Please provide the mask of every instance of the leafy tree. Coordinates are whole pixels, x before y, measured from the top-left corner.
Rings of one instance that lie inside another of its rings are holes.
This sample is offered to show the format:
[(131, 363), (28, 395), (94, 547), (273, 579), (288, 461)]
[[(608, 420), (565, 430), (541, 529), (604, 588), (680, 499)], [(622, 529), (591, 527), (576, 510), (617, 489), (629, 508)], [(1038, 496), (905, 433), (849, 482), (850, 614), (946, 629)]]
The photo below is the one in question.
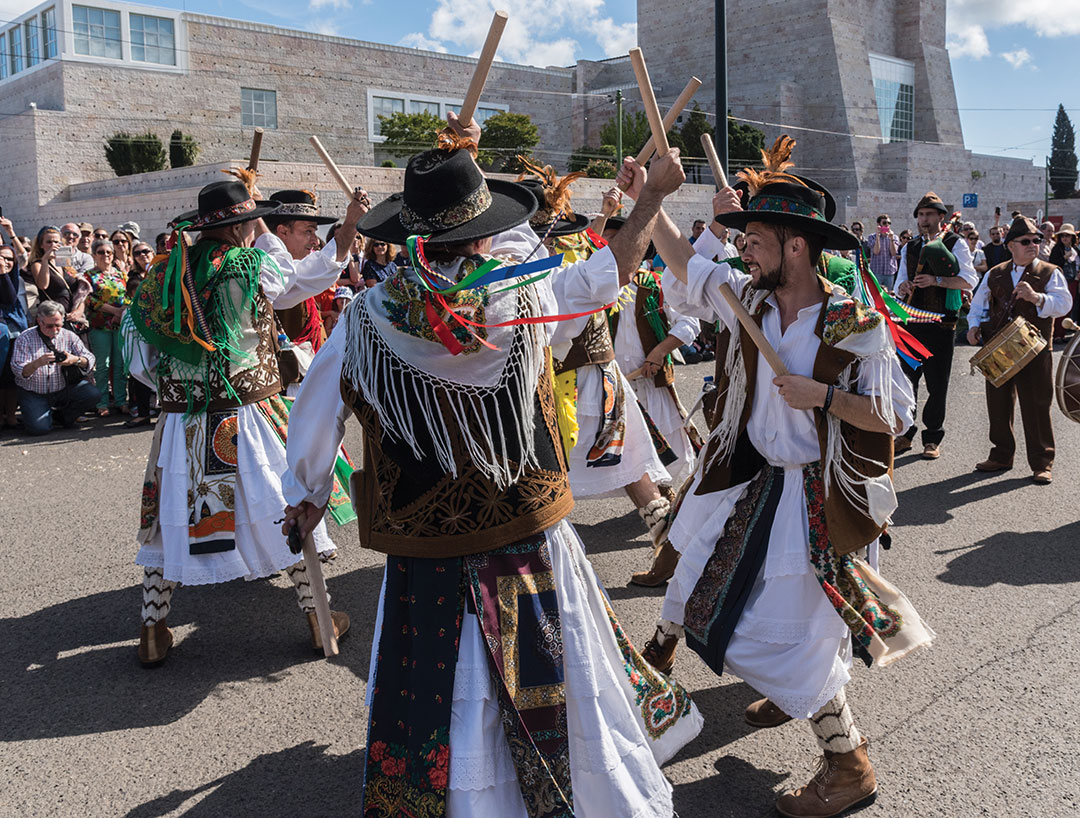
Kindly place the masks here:
[(592, 159), (587, 163), (583, 169), (588, 177), (593, 178), (605, 178), (614, 179), (617, 173), (617, 169), (616, 165), (613, 161), (606, 159)]
[(445, 127), (445, 122), (433, 113), (426, 111), (411, 114), (397, 112), (389, 116), (379, 115), (381, 134), (386, 138), (381, 147), (397, 157), (409, 157), (434, 146), (438, 132)]
[(387, 159), (382, 162), (380, 166), (386, 168), (395, 168), (398, 166), (391, 160)]
[(528, 157), (540, 139), (539, 131), (527, 114), (518, 114), (507, 112), (500, 112), (489, 117), (482, 126), (478, 159), (479, 164), (489, 170), (496, 172), (520, 172), (525, 169), (517, 159), (519, 155)]
[(1052, 146), (1048, 170), (1049, 185), (1053, 189), (1055, 198), (1069, 198), (1075, 190), (1078, 178), (1077, 157), (1075, 150), (1075, 133), (1074, 128), (1063, 106), (1059, 104), (1052, 137)]
[(729, 163), (744, 164), (756, 163), (760, 161), (760, 152), (764, 147), (765, 137), (762, 131), (748, 124), (741, 124), (731, 117), (730, 112), (727, 121), (728, 133), (728, 147)]
[[(652, 134), (647, 117), (643, 110), (630, 113), (623, 110), (623, 150), (625, 155), (636, 155)], [(613, 146), (612, 153), (617, 142), (617, 120), (613, 118), (602, 127), (599, 134), (601, 144)]]
[(170, 167), (175, 168), (186, 167), (194, 165), (200, 149), (197, 143), (192, 136), (183, 134), (180, 130), (174, 130), (170, 138), (169, 151)]
[(614, 167), (615, 159), (615, 145), (605, 144), (597, 148), (587, 146), (583, 146), (575, 150), (571, 155), (568, 163), (570, 172), (581, 171), (585, 170), (589, 163), (597, 159), (609, 161)]
[(132, 135), (125, 132), (120, 132), (106, 139), (105, 153), (106, 159), (117, 176), (123, 176), (165, 169), (167, 157), (164, 146), (160, 138), (150, 132), (139, 135)]
[(682, 151), (683, 156), (698, 157), (704, 157), (705, 153), (701, 143), (701, 134), (715, 134), (715, 129), (709, 123), (705, 114), (695, 101), (693, 110), (686, 119), (680, 131), (681, 139), (683, 144)]

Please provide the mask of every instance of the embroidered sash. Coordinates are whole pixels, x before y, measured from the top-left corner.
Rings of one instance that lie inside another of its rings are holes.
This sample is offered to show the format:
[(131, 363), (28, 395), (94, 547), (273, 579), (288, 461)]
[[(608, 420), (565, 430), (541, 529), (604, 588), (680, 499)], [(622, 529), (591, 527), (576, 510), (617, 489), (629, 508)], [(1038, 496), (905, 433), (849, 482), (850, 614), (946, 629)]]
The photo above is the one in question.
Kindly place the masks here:
[(601, 372), (603, 393), (601, 408), (603, 413), (594, 443), (586, 456), (586, 467), (614, 466), (620, 464), (625, 443), (626, 411), (626, 399), (623, 379), (615, 362), (611, 361), (599, 366)]

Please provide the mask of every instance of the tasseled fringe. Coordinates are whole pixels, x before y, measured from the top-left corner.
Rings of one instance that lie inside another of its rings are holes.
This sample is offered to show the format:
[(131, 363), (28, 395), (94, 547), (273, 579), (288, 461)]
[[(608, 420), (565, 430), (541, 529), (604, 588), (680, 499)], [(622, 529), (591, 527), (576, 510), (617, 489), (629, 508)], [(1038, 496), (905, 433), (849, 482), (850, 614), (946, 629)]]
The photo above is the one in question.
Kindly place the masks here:
[[(416, 426), (421, 423), (432, 439), (438, 464), (454, 477), (459, 477), (454, 444), (458, 440), (471, 463), (502, 490), (518, 480), (527, 468), (536, 468), (534, 401), (544, 360), (543, 348), (534, 325), (522, 325), (517, 328), (500, 381), (490, 388), (455, 383), (421, 371), (397, 355), (373, 325), (365, 300), (359, 299), (343, 313), (346, 337), (343, 377), (376, 412), (385, 435), (407, 444), (418, 459), (427, 454), (418, 446)], [(532, 287), (518, 290), (520, 316), (537, 317), (541, 309)], [(512, 385), (510, 417), (505, 417), (498, 398)], [(506, 448), (506, 436), (515, 436), (520, 460), (513, 463)], [(422, 417), (416, 419), (410, 414), (405, 395), (419, 402)]]

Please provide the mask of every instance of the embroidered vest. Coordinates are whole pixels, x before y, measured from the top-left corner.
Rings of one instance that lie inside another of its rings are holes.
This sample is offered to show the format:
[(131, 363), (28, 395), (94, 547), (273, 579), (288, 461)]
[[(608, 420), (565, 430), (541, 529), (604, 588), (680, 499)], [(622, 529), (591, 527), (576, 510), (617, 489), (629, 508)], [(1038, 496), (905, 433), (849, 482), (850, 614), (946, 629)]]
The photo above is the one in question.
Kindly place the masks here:
[[(1052, 338), (1054, 319), (1039, 317), (1036, 305), (1022, 299), (1013, 299), (1012, 293), (1015, 288), (1012, 278), (1013, 264), (1012, 259), (987, 271), (986, 275), (989, 292), (989, 304), (988, 319), (980, 328), (984, 341), (988, 341), (1010, 321), (1017, 316), (1023, 317), (1036, 327), (1046, 340)], [(1044, 293), (1056, 266), (1037, 259), (1026, 268), (1020, 280), (1028, 282), (1035, 292)]]
[[(945, 314), (940, 325), (955, 328), (958, 316), (956, 312), (948, 312), (945, 306), (946, 302), (947, 288), (935, 286), (921, 288), (915, 288), (910, 297), (909, 303), (914, 307)], [(906, 250), (906, 261), (909, 281), (914, 281), (922, 248), (925, 242), (924, 238), (920, 236), (908, 243)], [(957, 233), (950, 233), (942, 240), (947, 249), (952, 251), (960, 237)], [(928, 270), (923, 271), (932, 275), (935, 274)]]
[[(753, 478), (766, 463), (750, 440), (747, 427), (752, 410), (759, 353), (745, 330), (740, 325), (740, 350), (747, 375), (747, 394), (739, 424), (738, 436), (732, 452), (726, 459), (715, 462), (705, 473), (695, 494), (702, 495), (728, 488)], [(825, 517), (831, 543), (838, 554), (848, 554), (868, 545), (885, 530), (850, 501), (840, 488), (834, 474), (830, 481), (825, 501)], [(841, 433), (852, 461), (851, 470), (870, 477), (893, 473), (893, 437), (886, 433), (868, 432), (841, 421)], [(725, 330), (717, 335), (715, 389), (711, 394), (716, 396), (705, 415), (711, 432), (723, 415), (731, 379), (724, 366), (731, 331)], [(842, 371), (855, 360), (855, 355), (822, 342), (818, 346), (813, 371), (813, 380), (833, 385)], [(814, 414), (822, 463), (825, 463), (828, 441), (828, 425), (825, 413), (816, 407)], [(831, 285), (822, 278), (825, 293), (815, 333), (821, 339)], [(711, 439), (702, 460), (704, 469), (712, 460), (716, 441)], [(856, 491), (865, 499), (865, 488), (859, 486)], [(763, 318), (760, 313), (754, 317), (760, 327)]]
[[(449, 558), (490, 551), (542, 532), (568, 515), (574, 506), (556, 420), (553, 386), (549, 370), (545, 366), (533, 401), (535, 450), (539, 467), (527, 469), (518, 481), (502, 489), (474, 466), (458, 440), (453, 445), (458, 477), (446, 472), (430, 454), (433, 446), (424, 429), (417, 428), (419, 446), (426, 456), (417, 459), (409, 445), (385, 436), (376, 413), (346, 380), (341, 381), (342, 397), (362, 424), (364, 435), (363, 470), (354, 474), (353, 483), (361, 546), (400, 557)], [(414, 418), (422, 418), (421, 407), (410, 397), (408, 408)], [(507, 449), (512, 460), (514, 444), (508, 438)], [(507, 400), (507, 412), (514, 411)]]
[[(274, 316), (270, 303), (260, 288), (255, 295), (251, 310), (241, 317), (242, 335), (238, 345), (250, 362), (246, 367), (224, 362), (224, 374), (214, 367), (210, 367), (209, 384), (199, 381), (189, 384), (171, 377), (164, 359), (159, 367), (159, 397), (161, 409), (166, 412), (187, 412), (189, 405), (188, 387), (193, 387), (192, 406), (202, 409), (206, 401), (206, 390), (209, 389), (210, 397), (207, 411), (219, 412), (264, 400), (280, 392), (281, 386), (276, 356), (278, 348)], [(225, 387), (225, 377), (239, 399), (231, 397)]]
[[(635, 309), (634, 314), (635, 322), (645, 355), (648, 356), (661, 341), (648, 320), (646, 303), (648, 295), (646, 288), (637, 286), (635, 290)], [(675, 379), (673, 363), (666, 361), (654, 377), (654, 383), (656, 387), (662, 388), (672, 385)], [(610, 327), (612, 339), (616, 338), (622, 309), (610, 315)], [(667, 337), (670, 331), (670, 323), (665, 312), (660, 308), (658, 316)]]
[(589, 365), (609, 363), (615, 357), (612, 338), (605, 315), (602, 311), (591, 315), (583, 331), (572, 341), (570, 349), (563, 360), (554, 362), (555, 374), (560, 374)]

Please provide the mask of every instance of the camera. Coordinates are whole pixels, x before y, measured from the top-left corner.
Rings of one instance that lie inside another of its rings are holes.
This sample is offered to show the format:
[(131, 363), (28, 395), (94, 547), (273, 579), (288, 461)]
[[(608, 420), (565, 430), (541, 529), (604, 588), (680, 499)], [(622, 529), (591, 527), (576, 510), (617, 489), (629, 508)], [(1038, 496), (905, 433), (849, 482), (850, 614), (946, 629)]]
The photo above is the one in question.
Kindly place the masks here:
[(58, 364), (62, 363), (66, 360), (67, 354), (61, 351), (54, 351), (54, 362)]

